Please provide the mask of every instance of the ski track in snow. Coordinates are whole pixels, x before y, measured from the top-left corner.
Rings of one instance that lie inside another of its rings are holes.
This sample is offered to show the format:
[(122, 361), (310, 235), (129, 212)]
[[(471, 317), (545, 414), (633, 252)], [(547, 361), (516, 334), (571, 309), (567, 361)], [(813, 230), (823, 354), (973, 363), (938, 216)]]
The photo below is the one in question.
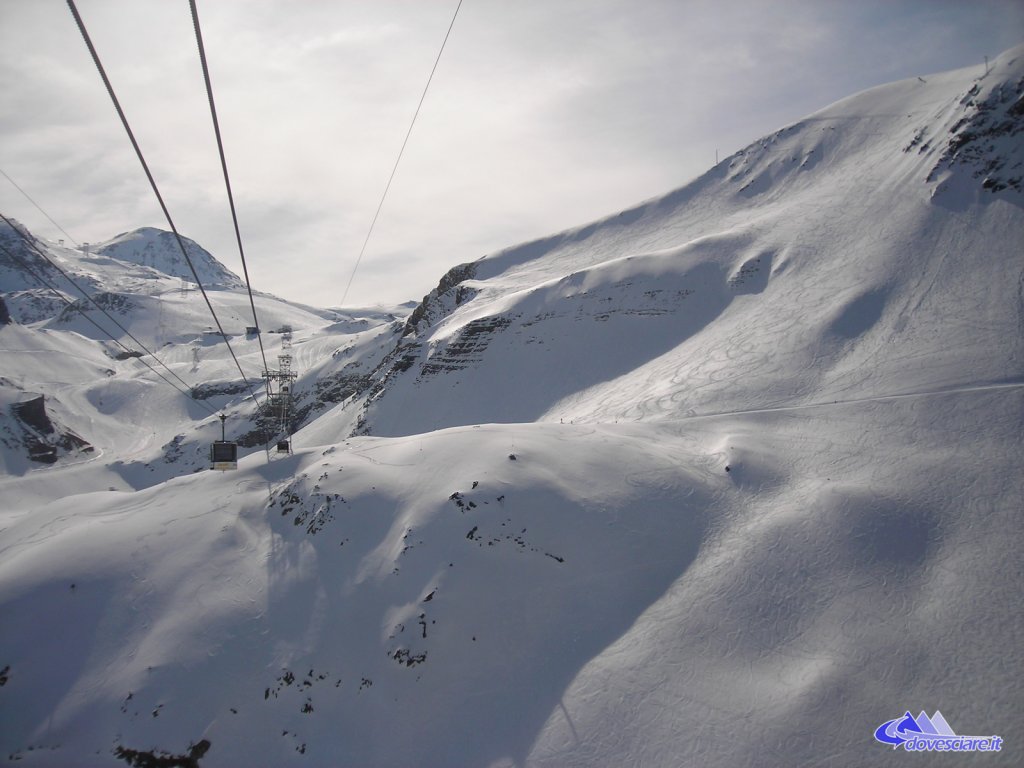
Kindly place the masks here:
[(1015, 382), (989, 383), (963, 386), (937, 390), (881, 395), (793, 405), (782, 405), (706, 413), (697, 413), (681, 416), (676, 420), (705, 419), (719, 417), (828, 408), (834, 406), (873, 402), (882, 402), (893, 400), (941, 396), (953, 394), (965, 394), (1018, 389), (1024, 388), (1024, 382), (1016, 381)]

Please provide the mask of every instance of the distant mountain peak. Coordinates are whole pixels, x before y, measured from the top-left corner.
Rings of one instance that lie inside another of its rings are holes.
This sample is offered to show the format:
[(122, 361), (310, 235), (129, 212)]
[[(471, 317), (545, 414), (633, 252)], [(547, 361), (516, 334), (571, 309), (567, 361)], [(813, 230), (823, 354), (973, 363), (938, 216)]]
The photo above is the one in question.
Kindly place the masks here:
[[(191, 281), (195, 280), (192, 270), (184, 257), (174, 234), (154, 227), (142, 227), (119, 235), (108, 241), (94, 246), (93, 251), (98, 254), (149, 267), (168, 275)], [(238, 287), (243, 285), (242, 280), (218, 261), (197, 243), (182, 235), (186, 250), (200, 280), (205, 285), (223, 287)]]

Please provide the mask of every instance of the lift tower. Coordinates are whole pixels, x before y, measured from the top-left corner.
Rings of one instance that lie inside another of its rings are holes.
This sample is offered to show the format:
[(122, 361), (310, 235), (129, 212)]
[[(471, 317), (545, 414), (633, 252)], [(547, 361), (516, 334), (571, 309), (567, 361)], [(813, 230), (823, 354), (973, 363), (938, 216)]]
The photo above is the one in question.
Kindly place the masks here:
[(294, 406), (292, 390), (297, 374), (292, 368), (292, 357), (291, 353), (292, 331), (291, 326), (283, 326), (281, 330), (282, 347), (278, 359), (278, 370), (264, 370), (263, 375), (267, 385), (267, 402), (264, 409), (276, 427), (275, 431), (279, 436), (277, 451), (283, 453), (290, 453), (290, 440), (291, 422)]

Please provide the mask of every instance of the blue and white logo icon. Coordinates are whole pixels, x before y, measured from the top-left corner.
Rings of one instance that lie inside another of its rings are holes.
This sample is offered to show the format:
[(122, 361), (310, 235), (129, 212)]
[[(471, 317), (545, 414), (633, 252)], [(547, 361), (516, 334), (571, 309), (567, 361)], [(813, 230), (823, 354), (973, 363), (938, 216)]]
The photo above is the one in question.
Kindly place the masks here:
[(974, 752), (1001, 751), (1003, 739), (998, 736), (969, 736), (956, 734), (939, 710), (930, 717), (923, 711), (915, 717), (908, 711), (902, 716), (884, 723), (877, 728), (874, 735), (877, 741), (890, 745), (895, 749), (902, 747), (907, 751), (927, 751)]

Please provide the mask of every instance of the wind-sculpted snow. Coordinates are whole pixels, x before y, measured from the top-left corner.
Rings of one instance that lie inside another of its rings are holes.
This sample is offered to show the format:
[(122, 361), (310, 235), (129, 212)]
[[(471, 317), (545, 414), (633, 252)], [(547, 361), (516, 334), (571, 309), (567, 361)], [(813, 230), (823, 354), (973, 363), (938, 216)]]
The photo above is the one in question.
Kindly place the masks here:
[[(992, 732), (1016, 732), (1014, 717), (1003, 712), (1018, 705), (1020, 696), (1003, 674), (1020, 666), (1006, 652), (1019, 621), (1011, 617), (1015, 578), (1007, 567), (1020, 540), (1020, 525), (1010, 522), (1024, 486), (1009, 464), (1024, 416), (1018, 393), (989, 391), (967, 398), (951, 395), (687, 421), (677, 429), (708, 440), (717, 435), (721, 459), (747, 496), (688, 572), (621, 638), (580, 672), (532, 749), (530, 766), (590, 765), (608, 754), (627, 754), (634, 765), (872, 765), (883, 759), (869, 736), (883, 702), (941, 701)], [(1006, 427), (986, 427), (984, 458), (958, 435), (989, 416), (1005, 419)], [(985, 755), (994, 764), (1015, 764), (1016, 755)], [(964, 765), (962, 755), (935, 764)]]
[[(296, 370), (293, 453), (273, 452), (278, 426), (262, 417), (193, 291), (153, 267), (43, 244), (190, 385), (190, 400), (85, 326), (82, 310), (47, 313), (35, 288), (5, 282), (13, 322), (0, 327), (0, 451), (0, 756), (22, 765), (525, 766), (852, 766), (906, 760), (873, 736), (905, 712), (943, 712), (961, 733), (1000, 734), (1004, 749), (978, 756), (930, 754), (928, 765), (1020, 764), (1020, 578), (1024, 364), (1024, 208), (1017, 179), (1023, 47), (979, 69), (919, 78), (859, 93), (756, 142), (677, 191), (602, 220), (454, 267), (419, 304), (388, 310), (318, 310), (257, 293), (267, 357), (288, 353)], [(94, 452), (60, 451), (52, 466), (29, 462), (13, 410), (33, 392), (54, 424), (88, 441)], [(246, 372), (264, 369), (243, 289), (210, 292)], [(222, 429), (242, 446), (238, 471), (208, 472), (207, 448)]]
[[(237, 475), (193, 477), (138, 494), (99, 494), (53, 505), (44, 513), (11, 519), (0, 573), (6, 616), (24, 631), (0, 644), (0, 656), (11, 670), (4, 701), (26, 701), (5, 727), (28, 738), (18, 748), (107, 755), (114, 746), (136, 749), (211, 741), (210, 765), (271, 759), (276, 764), (304, 754), (316, 764), (402, 764), (419, 751), (431, 764), (486, 763), (510, 753), (521, 756), (579, 667), (622, 633), (694, 561), (708, 523), (708, 505), (728, 484), (666, 443), (653, 448), (643, 436), (571, 428), (513, 430), (479, 427), (401, 442), (360, 440), (267, 464), (252, 461)], [(32, 615), (70, 611), (79, 627), (77, 639), (36, 639)], [(135, 648), (131, 659), (117, 657), (123, 643)], [(568, 452), (578, 458), (555, 466), (554, 457)], [(527, 667), (537, 678), (525, 687), (520, 676)], [(343, 733), (344, 756), (330, 746)], [(62, 713), (47, 725), (44, 712)], [(62, 674), (44, 673), (54, 663)]]
[[(1024, 164), (1017, 103), (1024, 80), (1024, 58), (1010, 51), (979, 82), (961, 72), (897, 83), (854, 96), (747, 147), (680, 192), (580, 229), (514, 248), (453, 271), (416, 326), (415, 338), (398, 349), (373, 392), (360, 429), (374, 435), (402, 435), (454, 425), (492, 421), (658, 419), (739, 409), (927, 390), (1019, 379), (1024, 352), (1019, 243), (1024, 241), (1021, 194), (1011, 181)], [(907, 134), (922, 137), (921, 122), (947, 142), (924, 138), (908, 152)], [(961, 319), (955, 307), (965, 304), (985, 320)], [(971, 205), (970, 216), (949, 213)]]
[[(492, 765), (588, 765), (598, 762), (711, 765), (789, 764), (796, 752), (813, 763), (813, 734), (832, 727), (831, 753), (843, 763), (870, 763), (875, 713), (903, 700), (939, 699), (962, 719), (1005, 731), (1018, 696), (1003, 645), (1017, 595), (1005, 563), (1019, 540), (1013, 520), (1022, 482), (1012, 466), (1024, 425), (1019, 399), (993, 389), (973, 397), (935, 396), (647, 426), (485, 425), (399, 439), (361, 438), (271, 462), (252, 456), (238, 473), (192, 476), (141, 493), (80, 496), (7, 519), (0, 573), (7, 625), (20, 631), (0, 634), (0, 666), (6, 666), (4, 749), (13, 754), (97, 755), (91, 764), (108, 764), (115, 749), (181, 751), (205, 738), (211, 743), (202, 765)], [(984, 452), (960, 436), (988, 417)], [(55, 633), (37, 617), (71, 618), (74, 634)], [(954, 492), (950, 474), (971, 478), (970, 486)], [(749, 737), (736, 738), (736, 719), (746, 722)], [(1009, 674), (986, 673), (996, 661)]]

